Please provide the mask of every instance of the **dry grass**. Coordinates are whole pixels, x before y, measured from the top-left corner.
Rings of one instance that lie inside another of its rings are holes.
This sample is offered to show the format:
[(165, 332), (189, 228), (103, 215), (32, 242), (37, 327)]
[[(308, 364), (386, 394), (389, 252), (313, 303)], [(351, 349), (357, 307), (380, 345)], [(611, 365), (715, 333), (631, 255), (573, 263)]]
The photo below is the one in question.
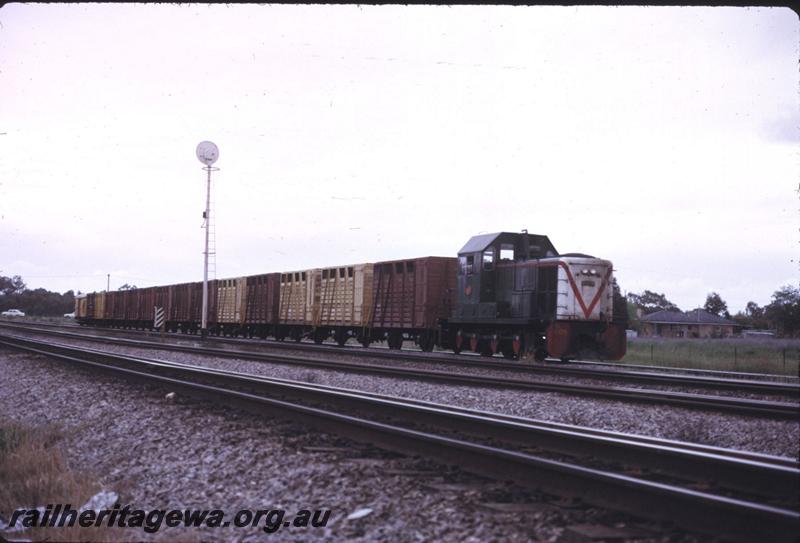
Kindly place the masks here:
[[(4, 419), (0, 419), (0, 511), (7, 522), (16, 508), (34, 508), (51, 504), (70, 504), (76, 510), (102, 488), (89, 476), (69, 470), (65, 458), (58, 445), (63, 435), (59, 429), (52, 426), (28, 428)], [(118, 540), (121, 534), (106, 527), (37, 528), (15, 533), (9, 533), (8, 537), (36, 540), (67, 541), (109, 541)]]
[[(91, 475), (70, 470), (60, 446), (64, 431), (55, 426), (27, 427), (0, 417), (0, 515), (8, 522), (14, 510), (22, 508), (27, 509), (56, 504), (70, 504), (76, 511), (102, 488)], [(168, 528), (164, 526), (156, 534), (148, 534), (141, 528), (123, 528), (103, 526), (86, 528), (78, 526), (77, 522), (73, 527), (51, 528), (33, 528), (20, 532), (0, 532), (0, 542), (5, 537), (14, 540), (84, 542), (137, 541), (147, 540), (183, 543), (196, 543), (202, 540), (203, 529), (193, 528)], [(128, 491), (128, 485), (122, 484), (113, 489), (122, 495)], [(212, 529), (213, 535), (219, 535)]]

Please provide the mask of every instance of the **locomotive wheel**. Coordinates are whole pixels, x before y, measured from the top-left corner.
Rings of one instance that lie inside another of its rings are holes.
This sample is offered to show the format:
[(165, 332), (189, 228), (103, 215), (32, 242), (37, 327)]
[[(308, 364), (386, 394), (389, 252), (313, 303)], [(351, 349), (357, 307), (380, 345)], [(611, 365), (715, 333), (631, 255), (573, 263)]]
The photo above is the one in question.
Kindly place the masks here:
[(513, 348), (509, 346), (502, 349), (502, 353), (504, 358), (506, 359), (513, 360), (517, 360), (518, 356), (514, 353)]

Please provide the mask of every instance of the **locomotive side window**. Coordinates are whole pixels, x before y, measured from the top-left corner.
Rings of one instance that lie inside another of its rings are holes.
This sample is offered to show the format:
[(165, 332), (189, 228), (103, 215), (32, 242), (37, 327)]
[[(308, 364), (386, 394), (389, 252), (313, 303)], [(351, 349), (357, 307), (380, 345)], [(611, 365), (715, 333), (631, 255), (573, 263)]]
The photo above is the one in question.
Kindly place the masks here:
[(494, 249), (491, 248), (483, 252), (483, 270), (492, 270), (494, 261)]
[(514, 257), (514, 248), (513, 244), (502, 244), (500, 250), (500, 256), (499, 260), (502, 261), (504, 260), (513, 261)]
[(470, 255), (466, 257), (466, 261), (465, 272), (468, 276), (469, 275), (473, 274), (474, 266), (474, 255)]
[(460, 256), (458, 259), (459, 264), (458, 267), (458, 275), (465, 275), (466, 273), (467, 259), (465, 256)]

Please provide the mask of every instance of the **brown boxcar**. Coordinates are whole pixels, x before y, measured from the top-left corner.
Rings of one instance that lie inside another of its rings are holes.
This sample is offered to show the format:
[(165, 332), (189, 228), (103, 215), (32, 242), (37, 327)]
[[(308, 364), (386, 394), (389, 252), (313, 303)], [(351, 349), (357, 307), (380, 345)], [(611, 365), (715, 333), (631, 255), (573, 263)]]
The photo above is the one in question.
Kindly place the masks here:
[(111, 291), (107, 293), (106, 300), (107, 307), (106, 312), (108, 316), (113, 322), (112, 324), (116, 326), (121, 326), (125, 319), (125, 300), (123, 291)]
[(281, 273), (270, 273), (259, 275), (249, 276), (245, 278), (246, 283), (245, 324), (247, 328), (246, 331), (250, 336), (255, 335), (265, 338), (278, 323), (280, 304)]
[(136, 327), (147, 327), (148, 323), (152, 324), (153, 318), (153, 308), (155, 305), (155, 287), (146, 287), (148, 288), (137, 289), (137, 301), (138, 299), (136, 317)]
[(124, 308), (125, 306), (124, 318), (126, 325), (131, 326), (138, 318), (138, 313), (139, 299), (137, 289), (132, 289), (130, 290), (122, 291), (122, 295), (124, 299)]
[(106, 313), (105, 311), (106, 307), (105, 303), (106, 297), (106, 291), (95, 293), (94, 299), (93, 314), (92, 316), (95, 320), (102, 321), (106, 319)]
[(456, 282), (457, 259), (449, 257), (423, 257), (413, 259), (399, 260), (375, 263), (373, 275), (373, 305), (371, 326), (376, 332), (387, 331), (390, 347), (399, 348), (402, 343), (403, 334), (416, 338), (424, 350), (432, 350), (436, 337), (437, 324), (440, 320), (449, 318), (453, 305)]
[(175, 323), (187, 322), (191, 319), (190, 306), (190, 283), (183, 283), (169, 286), (169, 311), (166, 318), (170, 324)]

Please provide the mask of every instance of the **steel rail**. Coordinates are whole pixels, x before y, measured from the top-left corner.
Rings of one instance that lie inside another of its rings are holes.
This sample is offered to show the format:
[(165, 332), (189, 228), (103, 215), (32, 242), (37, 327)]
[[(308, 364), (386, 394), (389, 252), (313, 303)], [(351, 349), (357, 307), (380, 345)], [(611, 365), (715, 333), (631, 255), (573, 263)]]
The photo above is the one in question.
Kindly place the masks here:
[[(533, 455), (528, 453), (366, 419), (292, 402), (286, 396), (326, 403), (372, 405), (371, 411), (392, 417), (400, 410), (408, 412), (410, 419), (452, 430), (454, 420), (461, 420), (470, 433), (482, 432), (488, 438), (511, 437), (508, 441), (520, 442), (524, 435), (540, 444), (544, 429), (536, 426), (536, 421), (518, 420), (443, 406), (410, 404), (396, 398), (379, 399), (375, 396), (288, 381), (252, 377), (235, 373), (138, 358), (20, 338), (2, 336), (0, 342), (12, 347), (162, 383), (273, 408), (322, 426), (325, 431), (338, 430), (353, 438), (411, 454), (424, 454), (447, 463), (455, 463), (472, 472), (537, 488), (544, 486), (550, 492), (580, 497), (588, 503), (654, 518), (673, 521), (684, 527), (738, 540), (768, 537), (772, 540), (792, 540), (800, 528), (800, 513), (778, 506), (687, 489), (676, 485), (655, 482)], [(796, 480), (799, 472), (781, 465), (740, 459), (719, 454), (700, 454), (673, 446), (664, 451), (664, 457), (683, 455), (701, 462), (728, 466), (729, 475), (737, 472), (760, 473), (767, 478)], [(586, 435), (559, 430), (561, 439), (590, 440)], [(619, 439), (613, 446), (618, 450), (637, 446), (632, 440)], [(222, 382), (235, 385), (239, 390), (221, 389)], [(144, 369), (109, 365), (108, 361)], [(647, 447), (639, 447), (640, 454), (646, 456)], [(267, 398), (261, 395), (266, 391), (276, 397)], [(767, 491), (769, 484), (759, 490)]]
[(618, 387), (605, 387), (533, 381), (454, 373), (445, 371), (411, 368), (399, 366), (381, 366), (265, 353), (173, 344), (125, 338), (102, 336), (89, 336), (67, 332), (47, 331), (47, 333), (64, 337), (75, 337), (84, 340), (143, 348), (173, 351), (224, 358), (236, 358), (261, 362), (294, 365), (340, 371), (369, 374), (457, 385), (552, 392), (629, 402), (671, 405), (686, 408), (723, 411), (740, 415), (776, 418), (800, 418), (800, 404), (753, 399)]
[[(515, 372), (520, 374), (565, 376), (614, 381), (625, 381), (655, 385), (734, 391), (746, 393), (784, 395), (800, 398), (800, 383), (757, 380), (740, 378), (659, 373), (651, 371), (627, 370), (608, 370), (559, 366), (529, 365), (496, 361), (484, 357), (438, 353), (419, 353), (411, 351), (395, 351), (384, 349), (371, 349), (270, 341), (265, 343), (233, 338), (206, 339), (217, 344), (251, 346), (266, 345), (272, 348), (277, 348), (351, 355), (359, 357), (381, 358), (406, 362), (447, 363), (447, 364)], [(152, 336), (151, 332), (100, 328), (93, 328), (101, 333), (118, 332)], [(191, 340), (192, 336), (181, 334), (169, 334), (177, 339)], [(15, 323), (9, 327), (20, 327), (31, 330), (37, 329)], [(74, 326), (47, 324), (54, 327), (75, 328)], [(57, 333), (49, 330), (40, 329), (42, 333)], [(71, 334), (76, 332), (60, 332), (60, 334)], [(1, 327), (7, 323), (0, 323)]]

